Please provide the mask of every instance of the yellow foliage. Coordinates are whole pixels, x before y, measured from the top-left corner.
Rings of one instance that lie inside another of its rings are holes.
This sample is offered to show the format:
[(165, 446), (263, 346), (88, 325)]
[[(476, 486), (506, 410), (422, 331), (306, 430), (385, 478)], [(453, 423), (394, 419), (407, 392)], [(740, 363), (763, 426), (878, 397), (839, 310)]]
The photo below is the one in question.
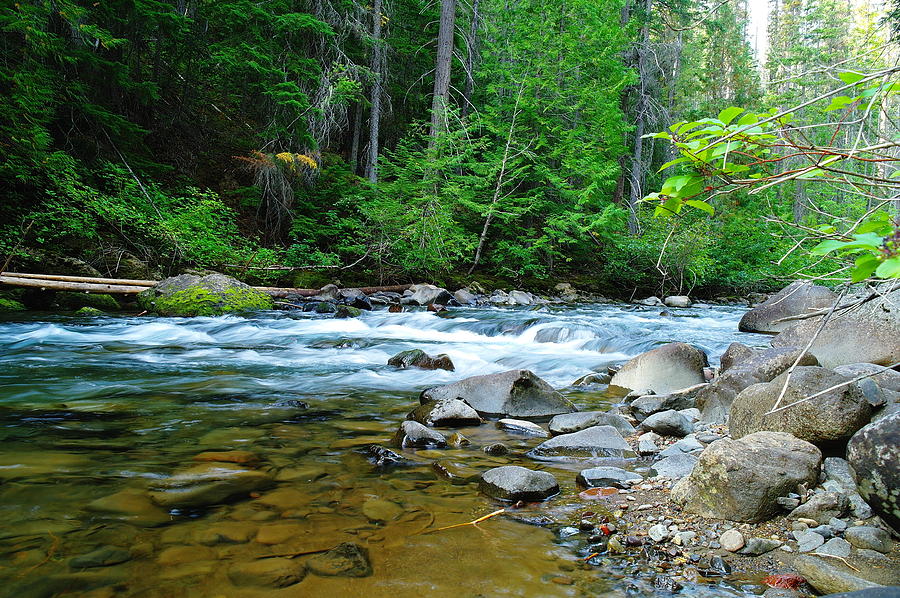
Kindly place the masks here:
[(318, 166), (315, 160), (303, 154), (287, 152), (282, 152), (275, 155), (275, 158), (281, 161), (293, 171), (296, 171), (297, 165), (304, 165), (309, 168), (316, 169)]

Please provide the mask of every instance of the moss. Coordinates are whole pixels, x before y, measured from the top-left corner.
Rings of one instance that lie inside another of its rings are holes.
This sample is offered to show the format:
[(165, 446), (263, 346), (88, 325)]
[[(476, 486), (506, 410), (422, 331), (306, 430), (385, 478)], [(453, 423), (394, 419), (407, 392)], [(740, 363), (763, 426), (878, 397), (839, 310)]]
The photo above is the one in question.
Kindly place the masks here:
[(76, 316), (96, 316), (105, 315), (103, 311), (93, 307), (86, 306), (77, 310), (75, 313)]
[(116, 299), (112, 296), (108, 294), (94, 294), (71, 292), (58, 292), (53, 300), (62, 308), (76, 310), (83, 307), (89, 307), (104, 311), (118, 311), (120, 307)]
[(213, 316), (236, 312), (243, 312), (273, 309), (273, 302), (270, 296), (253, 289), (241, 288), (225, 289), (221, 291), (215, 291), (199, 286), (194, 286), (165, 295), (158, 295), (151, 290), (141, 293), (137, 300), (143, 309), (167, 316)]
[(351, 306), (341, 305), (337, 307), (335, 315), (336, 318), (344, 318), (359, 317), (363, 312), (358, 308), (353, 307)]
[(0, 312), (4, 312), (25, 311), (26, 309), (25, 305), (18, 301), (13, 299), (0, 298)]

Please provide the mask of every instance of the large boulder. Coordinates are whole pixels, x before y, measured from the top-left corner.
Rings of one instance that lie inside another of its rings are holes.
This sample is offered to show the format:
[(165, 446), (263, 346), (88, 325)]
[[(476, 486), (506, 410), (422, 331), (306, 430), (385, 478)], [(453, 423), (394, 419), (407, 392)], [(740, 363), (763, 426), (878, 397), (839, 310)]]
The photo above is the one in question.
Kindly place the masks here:
[(420, 397), (420, 403), (457, 398), (466, 402), (482, 415), (520, 418), (524, 419), (543, 418), (576, 411), (574, 405), (557, 392), (546, 382), (528, 370), (512, 370), (500, 373), (471, 377), (452, 384), (430, 388), (423, 391)]
[(782, 432), (758, 432), (738, 440), (724, 439), (714, 442), (704, 450), (690, 475), (679, 481), (672, 489), (671, 499), (686, 511), (707, 517), (749, 522), (764, 521), (779, 513), (778, 498), (795, 491), (800, 483), (812, 488), (817, 483), (823, 455), (814, 445)]
[(670, 343), (636, 356), (623, 365), (612, 378), (610, 384), (634, 390), (643, 391), (651, 389), (657, 394), (664, 394), (705, 382), (703, 370), (708, 364), (705, 353), (685, 343)]
[(793, 283), (780, 291), (761, 304), (745, 313), (739, 324), (739, 330), (743, 332), (753, 332), (775, 334), (786, 330), (796, 323), (795, 319), (784, 321), (784, 319), (808, 314), (831, 306), (838, 297), (828, 288), (800, 281)]
[(165, 316), (212, 316), (235, 312), (245, 312), (272, 309), (273, 301), (270, 296), (235, 279), (221, 274), (215, 273), (204, 276), (185, 274), (168, 278), (138, 295), (138, 303), (144, 310)]
[[(796, 437), (821, 446), (845, 441), (870, 421), (874, 409), (856, 382), (828, 390), (849, 380), (830, 370), (819, 367), (798, 367), (791, 373), (789, 382), (787, 371), (768, 383), (756, 384), (745, 389), (734, 399), (729, 418), (729, 430), (734, 439), (763, 430), (789, 433)], [(775, 406), (787, 380), (787, 387), (777, 412), (769, 413)], [(802, 400), (823, 391), (828, 391), (810, 400)]]
[(554, 476), (550, 473), (533, 470), (518, 466), (504, 466), (491, 469), (482, 474), (479, 487), (482, 493), (494, 498), (509, 501), (540, 501), (559, 493), (559, 486)]
[(895, 413), (862, 428), (851, 438), (847, 448), (847, 458), (855, 474), (856, 483), (860, 494), (882, 519), (900, 534), (900, 413)]
[(634, 455), (631, 448), (615, 427), (607, 425), (592, 427), (573, 433), (556, 436), (543, 442), (527, 453), (528, 457), (536, 459), (571, 459), (576, 460), (609, 457), (618, 458)]
[(824, 367), (834, 368), (841, 365), (866, 362), (886, 366), (900, 361), (900, 309), (900, 288), (853, 307), (834, 312), (827, 323), (820, 329), (821, 321), (804, 321), (781, 333), (772, 340), (772, 347), (804, 347), (811, 342), (810, 351)]
[(412, 292), (411, 299), (420, 305), (430, 305), (434, 304), (445, 305), (455, 300), (453, 295), (445, 289), (429, 284), (417, 284), (409, 288)]
[[(769, 382), (789, 368), (800, 358), (798, 366), (816, 366), (818, 362), (815, 357), (796, 348), (769, 349), (748, 354), (729, 348), (732, 354), (729, 367), (720, 373), (719, 377), (698, 392), (696, 399), (697, 406), (702, 410), (702, 421), (716, 423), (725, 423), (735, 397), (744, 389), (754, 384)], [(740, 352), (743, 355), (739, 358), (735, 355)], [(723, 365), (726, 358), (723, 354)]]

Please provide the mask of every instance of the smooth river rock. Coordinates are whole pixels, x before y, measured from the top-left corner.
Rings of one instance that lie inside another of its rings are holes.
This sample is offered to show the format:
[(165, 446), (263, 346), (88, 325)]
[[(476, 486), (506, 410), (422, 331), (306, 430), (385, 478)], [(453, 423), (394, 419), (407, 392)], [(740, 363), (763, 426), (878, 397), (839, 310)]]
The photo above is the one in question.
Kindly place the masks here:
[(456, 399), (448, 399), (426, 403), (419, 406), (407, 415), (407, 420), (412, 420), (427, 426), (452, 427), (461, 427), (477, 425), (481, 424), (481, 419), (476, 410), (463, 401)]
[(601, 425), (609, 425), (615, 427), (624, 437), (635, 433), (635, 429), (627, 419), (621, 415), (612, 413), (597, 411), (586, 411), (557, 415), (551, 419), (548, 426), (550, 433), (556, 435), (572, 433), (591, 427)]
[(689, 419), (677, 411), (669, 410), (655, 413), (646, 418), (640, 425), (643, 429), (652, 431), (663, 436), (668, 436), (683, 437), (689, 434), (693, 431), (694, 426)]
[(787, 329), (796, 324), (796, 320), (783, 321), (784, 318), (803, 315), (825, 308), (830, 307), (837, 297), (830, 289), (807, 282), (798, 281), (791, 284), (744, 314), (739, 324), (739, 330), (743, 332), (753, 332), (775, 334)]
[(576, 478), (577, 483), (587, 487), (607, 487), (628, 488), (634, 483), (644, 480), (641, 475), (616, 467), (596, 467), (582, 470)]
[(315, 555), (306, 562), (309, 572), (322, 576), (357, 577), (366, 577), (372, 575), (372, 570), (367, 549), (355, 543), (345, 542), (326, 552)]
[(620, 458), (634, 455), (630, 446), (624, 439), (616, 428), (607, 425), (591, 427), (574, 433), (559, 435), (543, 442), (527, 453), (528, 457), (536, 459), (579, 459), (607, 457)]
[(555, 495), (559, 492), (559, 486), (554, 476), (549, 473), (530, 469), (518, 466), (504, 466), (491, 469), (482, 474), (480, 484), (481, 492), (494, 498), (510, 501), (540, 501)]
[(639, 355), (626, 362), (614, 375), (610, 384), (629, 389), (643, 391), (649, 389), (660, 395), (706, 382), (702, 371), (708, 364), (705, 353), (685, 343), (670, 343)]
[(398, 353), (388, 360), (388, 364), (401, 369), (416, 368), (428, 370), (432, 370), (441, 369), (449, 371), (454, 371), (455, 367), (449, 356), (445, 354), (440, 354), (436, 356), (431, 356), (419, 349), (413, 349)]
[(283, 588), (300, 582), (306, 576), (306, 567), (296, 560), (285, 558), (270, 558), (233, 564), (228, 570), (228, 577), (235, 586), (252, 586), (268, 588)]
[(392, 441), (393, 445), (402, 448), (442, 448), (447, 446), (446, 438), (441, 433), (429, 428), (418, 422), (409, 420), (401, 423), (400, 427), (395, 434)]

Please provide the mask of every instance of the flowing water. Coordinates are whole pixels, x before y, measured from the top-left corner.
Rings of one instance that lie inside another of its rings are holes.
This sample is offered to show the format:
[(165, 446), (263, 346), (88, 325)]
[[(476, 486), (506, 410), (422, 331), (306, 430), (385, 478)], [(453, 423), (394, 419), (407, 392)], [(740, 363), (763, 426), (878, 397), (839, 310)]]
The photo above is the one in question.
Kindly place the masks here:
[[(23, 598), (51, 596), (232, 597), (356, 596), (401, 598), (426, 592), (431, 596), (602, 596), (653, 595), (647, 582), (614, 558), (597, 568), (581, 563), (576, 540), (560, 540), (559, 525), (579, 509), (574, 478), (581, 464), (534, 463), (522, 455), (539, 439), (512, 435), (489, 424), (459, 430), (473, 442), (461, 449), (402, 451), (410, 463), (387, 470), (375, 468), (359, 450), (372, 443), (385, 446), (422, 389), (469, 376), (520, 368), (533, 370), (584, 409), (610, 407), (615, 401), (600, 389), (571, 388), (572, 380), (667, 342), (684, 341), (704, 349), (714, 361), (733, 340), (762, 345), (762, 337), (736, 333), (741, 308), (717, 307), (675, 310), (675, 317), (660, 315), (659, 309), (617, 305), (584, 305), (563, 307), (458, 309), (447, 314), (368, 312), (353, 320), (296, 312), (272, 312), (253, 317), (171, 319), (104, 316), (87, 318), (33, 314), (0, 321), (0, 594)], [(251, 451), (275, 483), (232, 502), (164, 510), (147, 500), (147, 488), (176, 475), (212, 466), (193, 457), (208, 451)], [(498, 508), (465, 477), (504, 464), (521, 464), (553, 472), (563, 488), (559, 497), (480, 524), (440, 531), (435, 528), (473, 520)], [(268, 577), (254, 568), (271, 556), (290, 565), (348, 540), (366, 548), (373, 575), (355, 578), (309, 574), (302, 580)], [(394, 353), (411, 348), (450, 355), (457, 371), (398, 370), (385, 364)], [(723, 582), (688, 586), (687, 596), (744, 596), (749, 590)], [(479, 448), (501, 440), (513, 450), (509, 456), (488, 456)], [(435, 461), (459, 475), (452, 481), (435, 474)], [(78, 557), (100, 549), (100, 566)]]

